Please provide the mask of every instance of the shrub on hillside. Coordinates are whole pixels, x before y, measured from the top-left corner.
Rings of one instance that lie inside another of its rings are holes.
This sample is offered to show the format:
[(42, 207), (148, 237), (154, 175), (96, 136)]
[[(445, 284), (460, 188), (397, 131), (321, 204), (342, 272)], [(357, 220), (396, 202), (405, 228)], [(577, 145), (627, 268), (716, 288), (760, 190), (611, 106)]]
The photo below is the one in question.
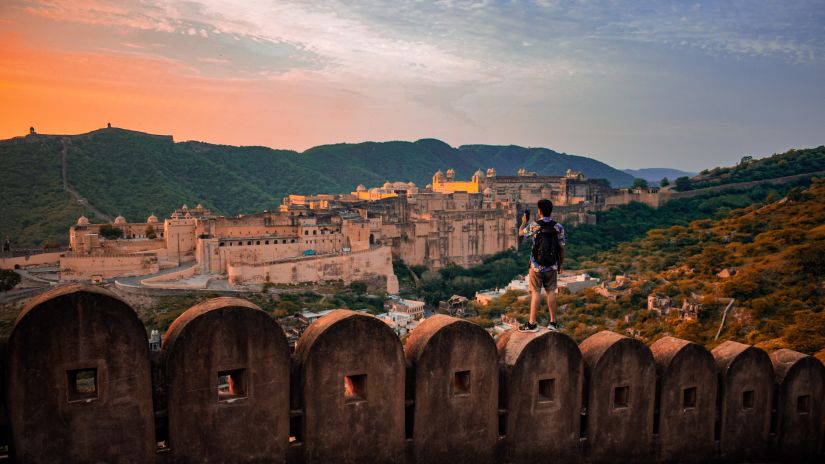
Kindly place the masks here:
[(11, 270), (0, 270), (0, 291), (4, 292), (10, 290), (16, 286), (21, 280), (21, 278), (19, 274)]

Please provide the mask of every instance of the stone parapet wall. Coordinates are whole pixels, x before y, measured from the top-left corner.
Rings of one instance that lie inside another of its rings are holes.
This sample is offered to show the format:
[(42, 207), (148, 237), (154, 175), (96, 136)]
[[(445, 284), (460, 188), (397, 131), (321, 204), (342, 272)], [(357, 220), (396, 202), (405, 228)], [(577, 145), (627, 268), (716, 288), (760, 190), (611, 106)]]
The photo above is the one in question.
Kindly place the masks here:
[(752, 346), (727, 341), (712, 351), (684, 340), (665, 336), (649, 347), (639, 341), (604, 330), (578, 345), (561, 332), (505, 333), (495, 342), (479, 325), (442, 315), (430, 317), (415, 328), (405, 347), (386, 324), (371, 316), (340, 309), (318, 320), (304, 332), (293, 354), (278, 323), (248, 300), (218, 297), (192, 307), (172, 322), (160, 352), (149, 352), (146, 333), (132, 308), (112, 294), (97, 287), (74, 285), (53, 290), (31, 301), (18, 318), (3, 353), (5, 405), (0, 411), (0, 439), (5, 439), (14, 462), (72, 462), (179, 463), (196, 462), (271, 463), (378, 462), (394, 463), (679, 462), (822, 462), (825, 409), (825, 367), (815, 358), (784, 349), (770, 355)]

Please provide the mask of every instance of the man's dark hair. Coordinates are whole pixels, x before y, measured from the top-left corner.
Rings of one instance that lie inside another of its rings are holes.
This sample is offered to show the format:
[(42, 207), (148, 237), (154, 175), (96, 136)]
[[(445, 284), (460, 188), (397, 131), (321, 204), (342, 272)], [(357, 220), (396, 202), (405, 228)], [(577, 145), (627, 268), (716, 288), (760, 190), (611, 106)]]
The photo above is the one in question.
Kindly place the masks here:
[(547, 199), (542, 199), (538, 201), (537, 206), (543, 217), (549, 218), (551, 216), (553, 209), (553, 202)]

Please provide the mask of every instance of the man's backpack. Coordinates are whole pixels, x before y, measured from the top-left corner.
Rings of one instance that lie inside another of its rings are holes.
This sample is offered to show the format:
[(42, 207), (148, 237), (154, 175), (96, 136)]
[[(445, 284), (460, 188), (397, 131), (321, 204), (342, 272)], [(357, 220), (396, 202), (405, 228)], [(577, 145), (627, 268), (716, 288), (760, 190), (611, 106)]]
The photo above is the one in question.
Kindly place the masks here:
[(535, 233), (532, 249), (532, 256), (534, 261), (539, 265), (543, 267), (553, 266), (558, 264), (560, 256), (560, 247), (558, 237), (558, 233), (555, 227), (557, 223), (552, 220), (548, 222), (538, 221), (537, 223), (541, 229)]

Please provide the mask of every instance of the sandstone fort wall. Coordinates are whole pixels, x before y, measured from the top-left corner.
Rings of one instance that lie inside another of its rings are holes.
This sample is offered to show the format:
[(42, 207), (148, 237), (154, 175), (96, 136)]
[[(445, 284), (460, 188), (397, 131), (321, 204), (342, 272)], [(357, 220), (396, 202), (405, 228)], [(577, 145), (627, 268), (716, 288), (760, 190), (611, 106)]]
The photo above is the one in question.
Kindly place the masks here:
[(387, 292), (396, 294), (398, 290), (397, 279), (394, 275), (390, 247), (376, 246), (366, 250), (330, 255), (319, 255), (286, 259), (265, 263), (229, 262), (227, 266), (228, 281), (232, 284), (261, 284), (268, 282), (279, 284), (290, 284), (340, 280), (349, 283), (355, 280), (368, 279), (372, 276), (387, 276)]
[(157, 254), (134, 255), (124, 254), (76, 255), (67, 253), (60, 257), (60, 282), (87, 281), (95, 278), (104, 279), (152, 274), (160, 271)]
[(42, 253), (25, 256), (7, 257), (0, 257), (0, 269), (14, 269), (16, 266), (22, 268), (28, 266), (36, 266), (55, 263), (58, 263), (63, 252), (56, 252), (52, 253)]
[(431, 316), (414, 329), (405, 347), (386, 324), (368, 315), (340, 310), (318, 320), (305, 331), (292, 354), (277, 322), (250, 302), (233, 298), (214, 298), (189, 309), (171, 324), (160, 351), (149, 352), (146, 333), (133, 309), (109, 292), (95, 287), (75, 285), (53, 290), (30, 302), (16, 322), (3, 357), (5, 401), (0, 420), (14, 462), (118, 462), (122, 463), (255, 462), (291, 463), (316, 462), (488, 463), (583, 462), (823, 462), (825, 368), (817, 359), (785, 349), (769, 355), (751, 346), (727, 341), (712, 351), (676, 338), (663, 338), (649, 348), (640, 342), (605, 330), (578, 345), (563, 333), (505, 333), (496, 344), (482, 328), (466, 321), (445, 316)]

